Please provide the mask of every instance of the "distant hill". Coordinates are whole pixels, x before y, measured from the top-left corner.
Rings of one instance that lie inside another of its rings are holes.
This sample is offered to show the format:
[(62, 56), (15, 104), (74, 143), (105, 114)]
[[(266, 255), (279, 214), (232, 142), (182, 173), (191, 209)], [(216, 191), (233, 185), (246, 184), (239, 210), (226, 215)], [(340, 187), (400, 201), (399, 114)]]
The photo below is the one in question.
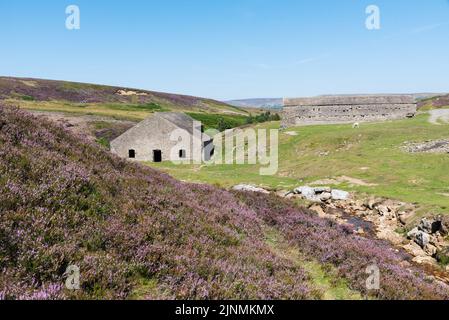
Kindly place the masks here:
[(445, 108), (443, 107), (449, 108), (449, 94), (444, 94), (446, 95), (440, 95), (431, 97), (427, 97), (423, 99), (421, 99), (418, 103), (418, 108), (421, 109), (426, 109)]
[[(249, 99), (233, 100), (225, 101), (225, 103), (236, 107), (250, 109), (250, 108), (269, 109), (283, 109), (283, 98), (256, 98), (254, 99)], [(415, 93), (411, 95), (416, 99), (420, 101), (425, 100), (432, 100), (436, 99), (437, 102), (440, 97), (447, 95), (445, 93)], [(449, 103), (444, 102), (445, 100), (444, 98), (441, 102), (436, 104), (442, 104), (449, 105)], [(326, 94), (322, 96), (327, 96)]]
[(25, 78), (0, 77), (0, 99), (11, 105), (17, 105), (26, 109), (35, 110), (63, 112), (107, 116), (121, 117), (136, 120), (141, 120), (153, 112), (162, 111), (199, 112), (205, 113), (247, 115), (249, 112), (222, 102), (210, 99), (190, 96), (119, 87), (83, 83)]
[(253, 99), (232, 100), (224, 102), (226, 103), (236, 107), (246, 108), (250, 108), (273, 109), (282, 109), (283, 105), (283, 99), (281, 98), (257, 98)]

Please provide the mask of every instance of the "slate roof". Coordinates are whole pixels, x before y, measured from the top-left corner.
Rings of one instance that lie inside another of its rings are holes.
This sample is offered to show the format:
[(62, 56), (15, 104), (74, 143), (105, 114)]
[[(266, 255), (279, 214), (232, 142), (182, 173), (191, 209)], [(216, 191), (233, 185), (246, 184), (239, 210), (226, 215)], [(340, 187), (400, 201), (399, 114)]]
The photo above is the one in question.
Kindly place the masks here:
[[(159, 117), (164, 119), (170, 122), (179, 128), (185, 130), (190, 134), (193, 135), (193, 123), (195, 120), (189, 116), (184, 113), (170, 112), (158, 112), (160, 113), (155, 113), (154, 117)], [(211, 140), (211, 137), (203, 133), (203, 141), (206, 141)]]

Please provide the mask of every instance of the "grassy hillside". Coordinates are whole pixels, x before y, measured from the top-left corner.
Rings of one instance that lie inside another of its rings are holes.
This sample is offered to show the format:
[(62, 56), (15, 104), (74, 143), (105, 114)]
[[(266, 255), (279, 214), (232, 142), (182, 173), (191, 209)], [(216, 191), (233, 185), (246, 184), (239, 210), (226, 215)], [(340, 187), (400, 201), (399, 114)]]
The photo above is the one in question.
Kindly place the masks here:
[[(449, 298), (449, 292), (438, 284), (426, 281), (418, 269), (405, 270), (398, 267), (404, 258), (383, 242), (355, 235), (350, 229), (322, 219), (288, 201), (272, 196), (228, 192), (211, 186), (182, 183), (153, 169), (116, 158), (97, 146), (81, 139), (65, 129), (21, 111), (0, 106), (0, 270), (0, 299), (53, 299), (57, 298), (118, 299), (161, 299), (168, 298), (191, 299), (318, 299), (323, 298), (440, 299)], [(378, 291), (367, 291), (365, 269), (374, 262), (381, 268), (382, 288)], [(69, 291), (64, 288), (64, 273), (68, 265), (77, 265), (80, 269), (81, 290)]]
[[(259, 166), (242, 165), (176, 166), (169, 163), (161, 163), (158, 167), (183, 180), (212, 183), (227, 187), (240, 183), (249, 183), (276, 189), (288, 189), (325, 179), (333, 179), (339, 188), (421, 204), (422, 209), (421, 214), (441, 213), (449, 214), (449, 156), (445, 154), (410, 154), (400, 148), (408, 141), (420, 142), (449, 137), (449, 124), (433, 125), (428, 122), (429, 115), (421, 115), (413, 119), (380, 123), (362, 124), (360, 129), (353, 129), (351, 125), (309, 126), (289, 129), (280, 133), (279, 162), (279, 170), (276, 176), (259, 176)], [(258, 125), (264, 128), (279, 128), (279, 123)]]
[(419, 109), (424, 111), (427, 110), (441, 108), (449, 108), (449, 95), (442, 95), (444, 96), (433, 97), (428, 99), (424, 99), (420, 101), (419, 100), (418, 107)]
[(141, 120), (158, 111), (176, 111), (247, 116), (247, 111), (215, 100), (188, 96), (117, 87), (61, 81), (4, 77), (0, 77), (0, 99), (10, 105), (14, 105), (31, 110), (58, 112), (74, 114), (103, 116), (136, 121)]

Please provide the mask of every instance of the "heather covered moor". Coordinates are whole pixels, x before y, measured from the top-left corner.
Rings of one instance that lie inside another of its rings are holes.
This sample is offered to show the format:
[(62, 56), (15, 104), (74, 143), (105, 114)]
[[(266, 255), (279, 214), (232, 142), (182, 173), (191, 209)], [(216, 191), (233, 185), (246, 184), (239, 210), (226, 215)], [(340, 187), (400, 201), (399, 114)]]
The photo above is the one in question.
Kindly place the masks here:
[[(278, 255), (267, 243), (265, 231), (267, 227), (275, 229), (305, 259), (316, 261), (326, 269), (335, 270), (335, 276), (345, 281), (350, 289), (359, 292), (364, 298), (385, 299), (448, 299), (449, 288), (427, 278), (424, 271), (415, 266), (401, 267), (404, 256), (385, 242), (356, 235), (348, 229), (285, 200), (269, 195), (226, 191), (212, 186), (183, 183), (153, 169), (117, 158), (82, 137), (73, 134), (67, 129), (14, 108), (0, 107), (0, 299), (124, 299), (131, 298), (154, 299), (321, 299), (323, 295), (307, 270), (283, 256)], [(64, 286), (64, 271), (71, 264), (79, 265), (82, 273), (80, 291), (69, 291)], [(367, 291), (365, 269), (374, 262), (382, 271), (382, 290)]]

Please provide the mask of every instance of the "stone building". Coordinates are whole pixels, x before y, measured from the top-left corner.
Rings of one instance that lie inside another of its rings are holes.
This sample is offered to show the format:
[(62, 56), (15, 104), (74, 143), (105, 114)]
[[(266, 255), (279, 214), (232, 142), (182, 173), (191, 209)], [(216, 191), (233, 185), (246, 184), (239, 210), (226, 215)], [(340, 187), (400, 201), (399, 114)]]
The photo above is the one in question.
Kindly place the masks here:
[(350, 123), (374, 121), (382, 121), (400, 119), (415, 116), (417, 109), (417, 104), (413, 96), (407, 95), (361, 95), (357, 96), (324, 96), (309, 98), (302, 98), (284, 99), (284, 108), (282, 114), (282, 128), (305, 125), (329, 124), (336, 123)]
[[(139, 123), (111, 142), (111, 152), (123, 158), (139, 161), (150, 161), (154, 162), (171, 161), (185, 161), (192, 160), (207, 154), (204, 159), (209, 160), (213, 152), (213, 139), (202, 132), (201, 124), (185, 114), (181, 113), (164, 112), (162, 113), (156, 113), (152, 116)], [(172, 141), (171, 133), (180, 128), (186, 134), (190, 141), (187, 145), (179, 147), (179, 141)], [(196, 143), (199, 148), (192, 146)], [(194, 155), (193, 152), (202, 153)]]

